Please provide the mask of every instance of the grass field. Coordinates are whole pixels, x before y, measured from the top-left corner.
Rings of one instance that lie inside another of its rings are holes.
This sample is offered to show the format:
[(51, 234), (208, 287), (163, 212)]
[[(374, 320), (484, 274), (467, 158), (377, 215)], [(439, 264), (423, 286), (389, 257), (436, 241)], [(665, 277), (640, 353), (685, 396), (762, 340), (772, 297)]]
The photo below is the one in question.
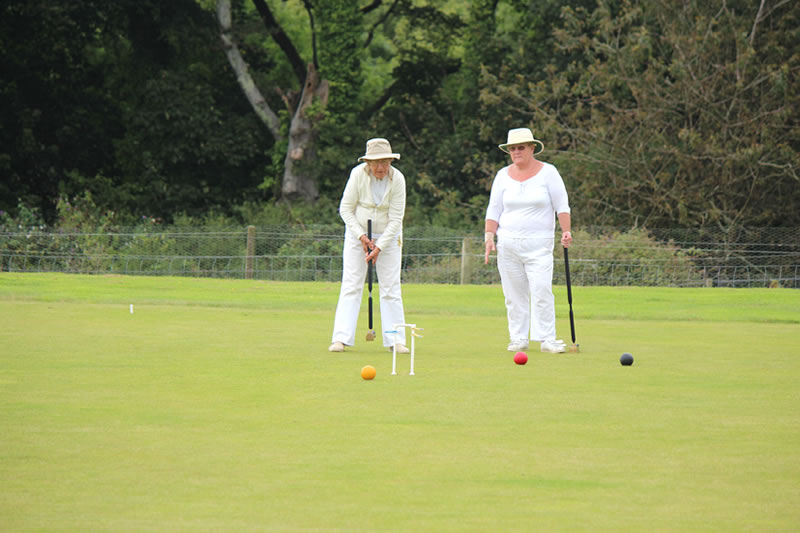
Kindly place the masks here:
[[(426, 329), (417, 341), (416, 376), (409, 376), (407, 355), (398, 361), (399, 375), (391, 377), (391, 355), (378, 342), (365, 343), (366, 315), (361, 318), (357, 345), (340, 355), (328, 352), (338, 284), (2, 273), (0, 287), (0, 531), (798, 531), (800, 517), (800, 291), (783, 289), (573, 288), (580, 354), (540, 354), (533, 345), (527, 366), (515, 366), (508, 351), (503, 299), (499, 286), (404, 285), (407, 319)], [(570, 342), (565, 288), (556, 287), (559, 336)], [(362, 381), (359, 369), (368, 363), (378, 368), (375, 381)], [(635, 354), (633, 367), (621, 367), (617, 359), (624, 350)]]

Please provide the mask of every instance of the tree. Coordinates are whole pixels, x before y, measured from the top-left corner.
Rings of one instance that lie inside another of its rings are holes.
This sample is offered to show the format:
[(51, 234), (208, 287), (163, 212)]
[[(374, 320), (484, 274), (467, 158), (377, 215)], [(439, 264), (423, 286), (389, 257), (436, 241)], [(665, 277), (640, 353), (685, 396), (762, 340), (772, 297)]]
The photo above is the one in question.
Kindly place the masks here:
[(0, 185), (0, 210), (14, 209), (18, 202), (40, 209), (47, 216), (55, 215), (55, 201), (65, 178), (65, 170), (78, 169), (93, 175), (111, 164), (113, 150), (108, 133), (117, 130), (115, 102), (98, 87), (105, 68), (102, 55), (85, 51), (96, 51), (114, 18), (102, 1), (53, 4), (45, 1), (9, 0), (0, 9), (0, 66), (5, 76), (0, 88)]
[(269, 161), (267, 149), (270, 139), (248, 107), (239, 97), (239, 89), (223, 55), (219, 53), (216, 19), (192, 0), (176, 0), (168, 3), (157, 1), (149, 5), (139, 1), (126, 7), (122, 42), (115, 47), (114, 68), (108, 77), (107, 90), (120, 98), (122, 131), (114, 139), (117, 172), (114, 176), (115, 190), (125, 193), (114, 201), (115, 208), (169, 220), (178, 214), (199, 215), (213, 211), (230, 212), (244, 201), (258, 199), (265, 195), (258, 189)]
[[(286, 145), (280, 193), (287, 199), (314, 200), (322, 187), (332, 187), (325, 176), (333, 172), (341, 173), (346, 161), (352, 161), (352, 149), (363, 149), (364, 136), (387, 136), (389, 131), (401, 131), (393, 119), (383, 120), (382, 110), (410, 93), (419, 94), (436, 90), (446, 73), (457, 70), (457, 63), (447, 56), (447, 50), (457, 46), (457, 42), (446, 40), (459, 32), (462, 25), (458, 16), (446, 14), (436, 7), (411, 0), (373, 1), (361, 8), (357, 2), (343, 2), (339, 0), (303, 0), (308, 22), (307, 38), (311, 43), (310, 60), (304, 62), (297, 38), (291, 38), (265, 0), (252, 0), (264, 26), (290, 68), (295, 88), (277, 85), (281, 80), (269, 80), (264, 86), (272, 85), (269, 91), (260, 89), (256, 77), (263, 74), (249, 67), (258, 57), (245, 61), (241, 49), (247, 37), (233, 31), (231, 0), (217, 0), (217, 14), (227, 55), (246, 97), (279, 146)], [(275, 106), (275, 93), (282, 95), (280, 103), (287, 111), (288, 130)], [(387, 77), (370, 71), (377, 64), (394, 66)], [(347, 157), (335, 145), (346, 145)], [(271, 57), (272, 69), (277, 60)], [(371, 66), (361, 67), (366, 60)], [(318, 159), (321, 149), (325, 156)]]
[[(352, 36), (358, 34), (357, 7), (355, 3), (326, 0), (304, 0), (304, 5), (308, 13), (313, 51), (313, 59), (307, 62), (303, 60), (297, 48), (278, 22), (265, 0), (252, 0), (270, 36), (280, 48), (291, 67), (300, 90), (294, 93), (286, 89), (279, 89), (290, 119), (288, 132), (284, 134), (279, 116), (272, 108), (255, 82), (232, 34), (231, 0), (217, 0), (217, 15), (221, 30), (221, 36), (229, 61), (248, 100), (277, 143), (287, 145), (280, 191), (287, 200), (301, 199), (313, 201), (319, 195), (315, 176), (311, 173), (302, 171), (313, 166), (317, 159), (315, 146), (318, 124), (323, 119), (330, 92), (330, 81), (321, 77), (317, 50), (318, 34), (325, 39), (323, 59), (348, 58), (356, 63), (351, 72), (358, 72), (358, 49)], [(320, 30), (315, 24), (315, 14), (320, 21)], [(335, 48), (336, 54), (327, 53)]]
[(564, 8), (564, 24), (556, 33), (559, 50), (576, 58), (561, 69), (551, 62), (543, 79), (530, 81), (518, 78), (514, 84), (499, 84), (498, 77), (488, 73), (483, 83), (500, 89), (482, 96), (486, 106), (520, 105), (530, 122), (541, 126), (558, 152), (559, 167), (565, 174), (579, 218), (607, 224), (716, 226), (725, 229), (741, 224), (783, 225), (800, 223), (800, 197), (797, 193), (800, 176), (799, 76), (800, 6), (796, 2), (762, 1), (760, 6), (730, 0), (721, 4), (687, 1), (677, 10), (674, 5), (653, 0), (644, 2), (600, 2), (595, 10)]
[[(507, 161), (497, 145), (509, 128), (522, 125), (528, 120), (527, 114), (509, 105), (478, 106), (482, 92), (495, 94), (495, 85), (534, 79), (540, 75), (541, 66), (553, 58), (551, 28), (558, 22), (559, 2), (539, 0), (475, 0), (447, 10), (428, 9), (414, 14), (415, 19), (425, 21), (414, 26), (415, 41), (400, 44), (400, 63), (394, 73), (396, 94), (379, 115), (378, 121), (393, 124), (393, 129), (404, 133), (408, 147), (413, 150), (413, 163), (401, 162), (404, 166), (411, 164), (413, 179), (409, 180), (419, 194), (410, 194), (411, 202), (430, 215), (428, 222), (454, 227), (480, 227), (493, 177)], [(482, 71), (495, 75), (494, 84), (483, 85)]]
[(0, 7), (0, 64), (8, 80), (0, 85), (0, 209), (14, 211), (19, 203), (38, 209), (49, 223), (55, 219), (57, 201), (62, 197), (72, 198), (89, 192), (99, 207), (132, 216), (152, 216), (169, 221), (175, 213), (199, 214), (212, 210), (231, 211), (231, 206), (257, 194), (267, 163), (264, 148), (270, 141), (246, 105), (240, 102), (238, 86), (218, 47), (216, 20), (193, 0), (90, 0), (78, 3), (65, 0), (35, 1), (9, 0)]

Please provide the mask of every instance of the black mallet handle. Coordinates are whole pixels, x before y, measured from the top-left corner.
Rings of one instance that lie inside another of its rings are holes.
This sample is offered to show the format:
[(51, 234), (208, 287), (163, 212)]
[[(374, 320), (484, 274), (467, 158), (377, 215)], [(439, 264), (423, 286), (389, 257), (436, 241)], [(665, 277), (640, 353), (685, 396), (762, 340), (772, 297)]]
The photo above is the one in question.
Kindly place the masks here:
[(575, 344), (576, 337), (575, 332), (574, 318), (572, 304), (572, 297), (571, 284), (569, 263), (568, 250), (567, 248), (563, 248), (564, 252), (565, 270), (566, 281), (567, 287), (567, 291), (569, 306), (569, 314), (571, 331), (571, 335), (572, 343)]
[[(369, 292), (368, 303), (368, 322), (369, 330), (373, 331), (373, 301), (372, 297), (373, 279), (373, 266), (372, 261), (368, 261), (368, 288)], [(367, 226), (367, 235), (370, 242), (372, 238), (372, 220), (369, 218)], [(367, 248), (371, 252), (371, 248)]]

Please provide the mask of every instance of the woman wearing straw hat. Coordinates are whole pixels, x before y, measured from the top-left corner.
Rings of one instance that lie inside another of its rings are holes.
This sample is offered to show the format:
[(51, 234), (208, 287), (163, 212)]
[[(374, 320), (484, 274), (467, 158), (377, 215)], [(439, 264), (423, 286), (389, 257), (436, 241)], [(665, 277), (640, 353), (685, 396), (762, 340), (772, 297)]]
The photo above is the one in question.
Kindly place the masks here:
[[(328, 350), (332, 352), (343, 352), (345, 347), (354, 345), (357, 320), (359, 312), (367, 270), (367, 262), (373, 261), (379, 282), (380, 313), (382, 330), (393, 329), (393, 325), (405, 323), (404, 311), (401, 292), (401, 279), (402, 227), (406, 202), (405, 179), (399, 169), (392, 167), (392, 162), (400, 158), (400, 154), (392, 152), (390, 144), (385, 138), (376, 138), (366, 141), (366, 154), (359, 158), (360, 164), (353, 168), (345, 188), (339, 209), (340, 215), (346, 226), (343, 250), (343, 271), (341, 288), (334, 323), (332, 342)], [(407, 353), (404, 328), (400, 328), (393, 338), (382, 335), (384, 346), (392, 349), (392, 342), (397, 342), (397, 353)], [(372, 240), (367, 235), (368, 220), (372, 220)]]
[(555, 166), (537, 160), (535, 156), (544, 149), (543, 143), (535, 138), (529, 128), (509, 129), (506, 143), (498, 147), (511, 156), (511, 164), (499, 170), (494, 178), (485, 219), (485, 260), (487, 264), (490, 252), (496, 250), (498, 266), (506, 305), (510, 342), (507, 350), (514, 352), (528, 349), (529, 340), (541, 342), (541, 352), (558, 353), (566, 352), (564, 342), (556, 339), (554, 298), (552, 290), (553, 257), (555, 222), (557, 217), (562, 231), (561, 245), (568, 248), (572, 241), (570, 210), (566, 188)]

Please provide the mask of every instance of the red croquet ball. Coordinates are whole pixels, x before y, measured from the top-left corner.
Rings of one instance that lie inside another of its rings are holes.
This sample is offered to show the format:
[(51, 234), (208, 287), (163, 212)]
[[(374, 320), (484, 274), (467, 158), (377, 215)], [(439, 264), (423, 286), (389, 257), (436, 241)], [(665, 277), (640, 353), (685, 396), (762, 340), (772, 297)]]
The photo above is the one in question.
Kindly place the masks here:
[(528, 357), (526, 353), (521, 351), (517, 352), (514, 356), (514, 362), (519, 365), (524, 365), (528, 362)]

